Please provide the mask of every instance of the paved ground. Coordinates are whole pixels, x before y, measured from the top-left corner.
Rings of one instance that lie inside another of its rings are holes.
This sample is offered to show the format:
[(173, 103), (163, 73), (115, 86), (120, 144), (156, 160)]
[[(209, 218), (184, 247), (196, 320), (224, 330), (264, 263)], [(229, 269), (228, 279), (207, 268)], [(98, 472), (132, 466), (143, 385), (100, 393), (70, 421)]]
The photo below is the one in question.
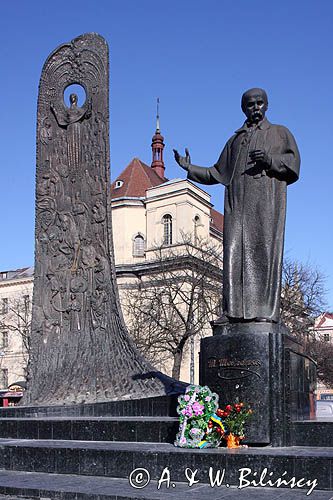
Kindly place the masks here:
[[(11, 500), (23, 498), (27, 499), (38, 498), (46, 500), (52, 499), (77, 500), (138, 499), (156, 500), (160, 499), (179, 500), (225, 500), (243, 499), (258, 500), (268, 500), (272, 499), (289, 500), (333, 500), (333, 492), (315, 490), (307, 497), (307, 490), (302, 489), (276, 488), (245, 488), (240, 490), (235, 487), (228, 488), (225, 486), (213, 488), (206, 484), (200, 484), (190, 487), (184, 483), (175, 483), (174, 487), (167, 488), (163, 486), (158, 490), (156, 481), (152, 481), (149, 485), (142, 489), (133, 488), (126, 479), (118, 479), (102, 477), (61, 475), (53, 474), (6, 471), (0, 471), (0, 489), (5, 493), (4, 488), (18, 488), (16, 497), (13, 490), (7, 490), (11, 495), (0, 494), (0, 500)], [(26, 488), (26, 496), (20, 496), (19, 488)]]

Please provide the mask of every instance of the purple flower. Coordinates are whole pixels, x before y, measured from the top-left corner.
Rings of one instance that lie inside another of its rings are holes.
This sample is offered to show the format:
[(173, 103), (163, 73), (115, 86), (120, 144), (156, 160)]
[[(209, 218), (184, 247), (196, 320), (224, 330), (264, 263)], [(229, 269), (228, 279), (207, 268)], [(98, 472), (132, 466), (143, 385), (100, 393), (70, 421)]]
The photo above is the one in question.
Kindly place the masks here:
[(192, 409), (195, 415), (198, 416), (203, 414), (204, 406), (197, 402), (196, 402), (192, 405)]
[(186, 394), (184, 397), (184, 399), (185, 401), (189, 401), (190, 400), (190, 396)]
[(189, 417), (192, 417), (193, 413), (192, 410), (192, 406), (189, 404), (188, 404), (185, 409), (185, 413), (184, 414)]
[(201, 433), (201, 430), (197, 428), (192, 428), (190, 432), (191, 434), (196, 435)]
[(180, 438), (180, 442), (179, 440), (180, 444), (185, 444), (187, 442), (185, 437)]
[(211, 396), (206, 396), (205, 401), (207, 402), (211, 401), (212, 397), (211, 399)]

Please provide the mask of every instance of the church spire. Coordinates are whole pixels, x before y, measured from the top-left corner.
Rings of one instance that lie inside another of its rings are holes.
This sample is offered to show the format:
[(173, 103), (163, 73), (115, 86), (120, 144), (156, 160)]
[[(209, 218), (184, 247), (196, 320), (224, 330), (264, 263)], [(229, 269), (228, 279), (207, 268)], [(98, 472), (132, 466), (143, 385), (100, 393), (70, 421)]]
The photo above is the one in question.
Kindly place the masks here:
[(151, 143), (152, 151), (152, 160), (151, 167), (162, 179), (165, 177), (164, 172), (165, 172), (165, 168), (163, 159), (164, 139), (160, 132), (159, 104), (159, 98), (157, 98), (157, 103), (156, 126), (156, 131), (152, 139), (152, 145)]
[(159, 98), (157, 98), (157, 107), (156, 124), (156, 132), (160, 132), (160, 128), (159, 115)]

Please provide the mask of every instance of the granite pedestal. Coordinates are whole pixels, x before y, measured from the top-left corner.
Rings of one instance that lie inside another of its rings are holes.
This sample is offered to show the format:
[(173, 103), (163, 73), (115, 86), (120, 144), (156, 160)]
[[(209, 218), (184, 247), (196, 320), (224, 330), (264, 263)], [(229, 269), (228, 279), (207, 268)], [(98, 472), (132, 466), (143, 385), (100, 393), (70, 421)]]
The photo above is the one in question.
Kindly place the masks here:
[(200, 385), (206, 385), (219, 394), (220, 407), (232, 402), (241, 401), (248, 403), (253, 410), (253, 416), (249, 424), (246, 436), (246, 443), (260, 445), (284, 446), (290, 443), (291, 421), (315, 417), (315, 399), (316, 363), (304, 353), (303, 346), (292, 337), (284, 326), (270, 323), (253, 322), (213, 325), (213, 336), (202, 339), (200, 357)]
[[(50, 407), (21, 407), (0, 409), (0, 494), (4, 493), (32, 498), (60, 498), (64, 500), (82, 500), (161, 498), (168, 496), (177, 500), (185, 498), (230, 498), (232, 487), (239, 485), (239, 468), (249, 467), (259, 475), (267, 468), (274, 473), (274, 479), (286, 474), (289, 479), (293, 477), (311, 480), (317, 479), (318, 485), (310, 497), (316, 498), (317, 490), (326, 490), (321, 499), (329, 499), (333, 483), (333, 441), (327, 437), (332, 435), (333, 423), (324, 423), (301, 421), (295, 423), (294, 434), (299, 443), (292, 446), (277, 448), (259, 446), (245, 449), (231, 450), (224, 447), (216, 449), (180, 449), (173, 445), (179, 425), (176, 410), (177, 396), (111, 402), (85, 405)], [(146, 489), (138, 490), (130, 485), (129, 478), (133, 470), (143, 468), (150, 473), (151, 482)], [(209, 476), (210, 467), (215, 471), (226, 471), (222, 486), (211, 488)], [(253, 498), (272, 498), (283, 496), (281, 489), (270, 488), (265, 497), (262, 487), (254, 489)], [(157, 484), (165, 467), (169, 468), (171, 479), (175, 487), (157, 489)], [(198, 491), (189, 488), (185, 473), (187, 468), (197, 471)], [(283, 498), (298, 498), (295, 490), (287, 487)], [(305, 498), (307, 490), (303, 489), (298, 491)], [(248, 496), (251, 488), (247, 488), (243, 492)], [(237, 498), (240, 492), (237, 488), (234, 493)], [(315, 424), (320, 427), (316, 433)], [(318, 435), (318, 441), (313, 440)]]

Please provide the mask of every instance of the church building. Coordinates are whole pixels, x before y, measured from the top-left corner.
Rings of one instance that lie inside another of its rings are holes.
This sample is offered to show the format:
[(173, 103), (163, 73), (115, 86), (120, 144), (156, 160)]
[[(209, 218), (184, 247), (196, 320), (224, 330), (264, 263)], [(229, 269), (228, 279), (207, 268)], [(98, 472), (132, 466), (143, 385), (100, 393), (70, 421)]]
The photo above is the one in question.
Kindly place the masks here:
[[(162, 246), (167, 250), (180, 252), (184, 239), (189, 238), (194, 246), (199, 245), (201, 241), (209, 242), (218, 248), (222, 260), (223, 215), (213, 208), (210, 195), (200, 187), (186, 179), (168, 179), (167, 170), (163, 159), (164, 139), (161, 134), (158, 114), (156, 131), (152, 138), (152, 158), (150, 166), (135, 157), (113, 182), (111, 186), (113, 238), (117, 279), (122, 307), (126, 322), (129, 326), (129, 319), (126, 315), (126, 290), (140, 280), (149, 281), (152, 273), (156, 272), (156, 248)], [(200, 335), (187, 343), (181, 367), (180, 380), (199, 382), (198, 358)], [(165, 363), (157, 367), (171, 375), (170, 363)], [(201, 335), (211, 335), (212, 331), (208, 321)], [(217, 271), (222, 274), (222, 268)], [(190, 367), (192, 361), (192, 376)]]

